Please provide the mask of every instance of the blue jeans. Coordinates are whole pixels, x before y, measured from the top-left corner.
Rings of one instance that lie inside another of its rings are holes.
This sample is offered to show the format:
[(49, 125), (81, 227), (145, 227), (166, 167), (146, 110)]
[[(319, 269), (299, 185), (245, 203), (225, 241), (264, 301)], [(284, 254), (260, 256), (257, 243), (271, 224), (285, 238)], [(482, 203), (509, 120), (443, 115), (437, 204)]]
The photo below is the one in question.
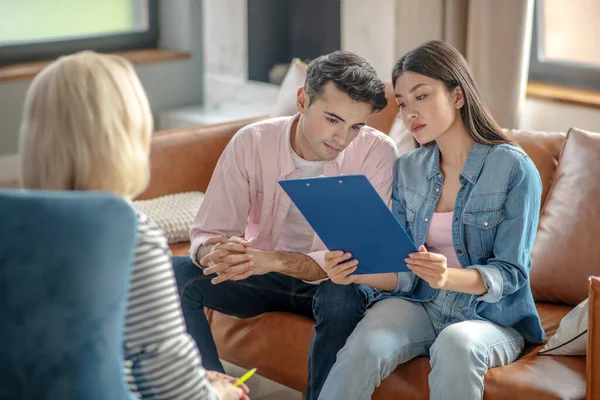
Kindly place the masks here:
[(518, 358), (524, 346), (524, 339), (515, 329), (498, 326), (488, 321), (468, 320), (462, 314), (463, 306), (457, 305), (452, 292), (440, 291), (433, 301), (424, 303), (414, 302), (398, 298), (388, 298), (377, 302), (367, 311), (363, 320), (359, 323), (342, 350), (338, 353), (337, 360), (326, 381), (320, 395), (323, 400), (370, 399), (373, 392), (383, 379), (390, 375), (397, 366), (419, 356), (430, 356), (431, 372), (429, 376), (430, 399), (474, 400), (483, 398), (484, 376), (488, 368), (509, 364)]
[(317, 399), (327, 376), (336, 359), (336, 355), (361, 319), (375, 294), (374, 290), (366, 286), (356, 285), (342, 286), (326, 281), (318, 285), (309, 284), (299, 279), (276, 273), (254, 276), (242, 281), (228, 281), (214, 286), (210, 281), (214, 276), (208, 276), (187, 257), (173, 257), (172, 261), (179, 290), (183, 312), (188, 330), (198, 346), (205, 368), (224, 372), (209, 325), (204, 313), (204, 306), (231, 316), (246, 318), (273, 311), (297, 313), (316, 320), (309, 358), (309, 371), (306, 399)]

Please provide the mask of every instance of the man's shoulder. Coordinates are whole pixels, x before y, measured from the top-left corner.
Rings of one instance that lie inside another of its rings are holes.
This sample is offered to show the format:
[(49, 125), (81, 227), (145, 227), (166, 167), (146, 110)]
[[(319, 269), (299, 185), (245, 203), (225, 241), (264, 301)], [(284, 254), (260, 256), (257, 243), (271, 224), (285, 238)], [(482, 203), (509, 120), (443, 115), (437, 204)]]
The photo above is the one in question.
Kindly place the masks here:
[(389, 136), (374, 128), (366, 126), (361, 129), (361, 133), (355, 138), (354, 144), (356, 149), (370, 149), (375, 151), (379, 151), (387, 153), (392, 153), (397, 157), (397, 149), (395, 143)]
[(293, 117), (277, 117), (275, 118), (270, 118), (258, 121), (247, 125), (240, 129), (235, 135), (233, 139), (240, 141), (269, 139), (274, 136), (278, 137), (284, 134)]

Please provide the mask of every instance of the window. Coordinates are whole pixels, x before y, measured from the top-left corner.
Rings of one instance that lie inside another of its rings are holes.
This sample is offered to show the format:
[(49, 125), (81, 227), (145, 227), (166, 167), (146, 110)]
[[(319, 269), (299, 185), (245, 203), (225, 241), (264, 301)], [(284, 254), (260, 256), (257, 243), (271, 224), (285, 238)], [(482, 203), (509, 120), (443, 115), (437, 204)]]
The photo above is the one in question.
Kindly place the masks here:
[(600, 89), (600, 43), (597, 39), (600, 35), (600, 0), (536, 0), (530, 65), (530, 80), (542, 81), (583, 87), (587, 88)]
[(61, 55), (87, 49), (105, 52), (121, 51), (125, 50), (156, 47), (158, 34), (157, 11), (157, 0), (0, 0), (0, 65), (29, 61), (51, 59)]

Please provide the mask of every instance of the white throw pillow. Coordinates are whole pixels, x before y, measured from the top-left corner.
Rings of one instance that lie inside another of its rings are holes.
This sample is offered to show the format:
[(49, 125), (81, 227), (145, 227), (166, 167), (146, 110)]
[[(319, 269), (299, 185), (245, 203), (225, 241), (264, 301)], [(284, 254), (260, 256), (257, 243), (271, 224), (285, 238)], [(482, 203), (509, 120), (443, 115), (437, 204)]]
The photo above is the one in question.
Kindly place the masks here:
[(387, 135), (393, 140), (396, 145), (398, 152), (399, 156), (409, 151), (416, 149), (417, 147), (412, 134), (410, 132), (405, 126), (399, 116), (396, 116), (392, 125)]
[(540, 355), (563, 355), (567, 356), (580, 355), (586, 355), (588, 339), (588, 299), (586, 299), (567, 314), (561, 321), (558, 329), (555, 335), (550, 338), (548, 342), (539, 352)]
[(147, 200), (138, 200), (133, 202), (135, 208), (139, 211), (144, 214), (160, 228), (164, 233), (169, 244), (189, 241), (189, 232), (204, 197), (204, 193), (200, 192), (186, 192), (184, 193), (171, 194), (156, 198)]
[(298, 89), (304, 86), (306, 75), (307, 65), (295, 57), (290, 64), (290, 66), (282, 82), (278, 97), (277, 102), (271, 115), (273, 117), (294, 116), (298, 111), (296, 105), (297, 93)]

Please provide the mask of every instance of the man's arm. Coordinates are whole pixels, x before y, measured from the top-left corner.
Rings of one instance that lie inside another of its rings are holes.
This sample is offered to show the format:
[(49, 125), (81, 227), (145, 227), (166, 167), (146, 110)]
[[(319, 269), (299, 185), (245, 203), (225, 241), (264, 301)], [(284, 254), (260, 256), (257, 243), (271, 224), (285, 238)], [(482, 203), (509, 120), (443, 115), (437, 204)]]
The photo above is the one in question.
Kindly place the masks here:
[(190, 256), (195, 263), (200, 267), (200, 260), (212, 251), (213, 245), (204, 245), (209, 239), (220, 236), (226, 237), (243, 236), (247, 225), (247, 221), (250, 208), (249, 177), (245, 165), (245, 160), (247, 156), (244, 152), (244, 146), (242, 142), (245, 134), (238, 133), (226, 147), (218, 162), (197, 215), (190, 231), (190, 239), (191, 243)]
[(318, 281), (328, 277), (327, 275), (320, 265), (309, 256), (304, 254), (288, 252), (267, 252), (272, 254), (276, 268), (274, 272), (278, 272), (290, 276), (309, 282)]
[[(205, 269), (205, 274), (219, 273), (212, 281), (213, 284), (218, 284), (230, 280), (234, 281), (243, 280), (253, 275), (263, 275), (271, 272), (275, 272), (290, 276), (310, 282), (322, 280), (327, 277), (325, 271), (310, 257), (306, 255), (298, 253), (276, 251), (272, 251), (247, 248), (245, 254), (239, 255), (228, 256), (220, 260), (219, 264)], [(240, 258), (247, 255), (250, 256), (249, 261), (241, 260), (242, 264), (235, 262), (229, 262), (229, 259), (232, 261), (234, 256)]]

